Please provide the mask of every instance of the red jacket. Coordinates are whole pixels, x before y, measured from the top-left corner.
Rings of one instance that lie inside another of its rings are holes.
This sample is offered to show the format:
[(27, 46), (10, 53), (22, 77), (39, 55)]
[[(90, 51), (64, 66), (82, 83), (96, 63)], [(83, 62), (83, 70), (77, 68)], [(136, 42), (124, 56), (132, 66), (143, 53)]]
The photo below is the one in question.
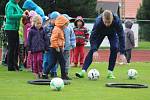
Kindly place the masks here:
[(84, 45), (86, 41), (87, 42), (88, 42), (89, 36), (89, 34), (87, 28), (83, 27), (80, 28), (76, 27), (75, 26), (74, 30), (76, 37), (76, 45), (79, 46), (80, 45)]

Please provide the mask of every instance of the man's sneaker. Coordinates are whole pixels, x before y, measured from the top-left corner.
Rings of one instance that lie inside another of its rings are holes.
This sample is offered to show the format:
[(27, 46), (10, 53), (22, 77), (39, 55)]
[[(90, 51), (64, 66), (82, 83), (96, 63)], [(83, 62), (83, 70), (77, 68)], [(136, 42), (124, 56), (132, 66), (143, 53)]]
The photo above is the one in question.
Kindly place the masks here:
[(82, 72), (77, 72), (75, 73), (76, 77), (83, 78), (84, 78), (84, 76), (85, 72), (81, 71)]
[(116, 77), (112, 74), (114, 73), (108, 73), (107, 79), (115, 79)]

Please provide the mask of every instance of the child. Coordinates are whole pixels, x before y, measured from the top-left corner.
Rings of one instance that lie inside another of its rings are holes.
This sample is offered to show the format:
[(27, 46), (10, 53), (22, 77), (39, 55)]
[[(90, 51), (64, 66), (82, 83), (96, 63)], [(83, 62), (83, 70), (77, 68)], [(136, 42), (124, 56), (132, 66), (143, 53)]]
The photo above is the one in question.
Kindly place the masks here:
[(76, 37), (76, 46), (74, 50), (74, 62), (75, 68), (78, 64), (78, 59), (80, 55), (80, 67), (84, 66), (83, 65), (84, 59), (84, 47), (87, 43), (89, 38), (89, 36), (87, 28), (84, 27), (84, 22), (82, 17), (80, 16), (78, 16), (75, 21), (74, 23), (75, 27), (74, 30)]
[[(76, 39), (74, 31), (72, 26), (68, 25), (69, 26), (64, 29), (65, 39), (65, 45), (64, 52), (63, 52), (66, 63), (66, 69), (65, 67), (66, 71), (66, 74), (69, 75), (69, 71), (70, 61), (70, 49), (71, 49), (75, 48), (76, 44)], [(63, 14), (63, 16), (65, 16), (68, 20), (72, 19), (66, 14)]]
[(45, 41), (48, 39), (47, 36), (44, 31), (42, 25), (42, 18), (38, 15), (37, 15), (33, 17), (33, 25), (30, 30), (29, 32), (28, 41), (27, 45), (32, 54), (33, 68), (33, 73), (36, 79), (41, 77), (42, 75), (42, 52), (47, 49), (46, 46), (47, 48)]
[[(7, 66), (7, 57), (8, 49), (8, 45), (7, 36), (4, 30), (5, 21), (3, 21), (3, 23), (1, 27), (2, 43), (2, 65)], [(5, 19), (5, 18), (4, 17), (4, 19)]]
[[(24, 45), (26, 49), (27, 41), (28, 37), (30, 28), (33, 26), (33, 17), (37, 15), (37, 13), (35, 11), (31, 10), (32, 11), (28, 12), (28, 18), (26, 19), (27, 21), (26, 22), (28, 23), (25, 24), (24, 31), (24, 40), (25, 38), (24, 43), (26, 45)], [(26, 67), (30, 72), (32, 65), (32, 56), (30, 51), (25, 51), (25, 61), (23, 62), (26, 62)]]
[(24, 67), (23, 63), (24, 61), (24, 38), (23, 33), (24, 29), (23, 31), (23, 26), (24, 26), (22, 22), (22, 20), (21, 18), (19, 29), (19, 70), (22, 71)]
[[(48, 15), (49, 19), (49, 23), (48, 24), (44, 26), (44, 29), (47, 34), (47, 35), (49, 38), (50, 39), (52, 33), (52, 31), (54, 27), (55, 21), (58, 16), (60, 16), (60, 13), (56, 11), (53, 11), (52, 13)], [(44, 53), (43, 62), (43, 70), (45, 73), (46, 68), (47, 68), (51, 61), (51, 56), (50, 58), (51, 54), (50, 41), (50, 40), (48, 42), (49, 46), (48, 44), (49, 48), (48, 46), (49, 49)], [(54, 66), (50, 71), (51, 78), (52, 77), (57, 77), (57, 71), (58, 65), (57, 64), (55, 65)]]
[(47, 78), (46, 79), (48, 78), (48, 74), (52, 67), (54, 67), (55, 64), (56, 66), (57, 61), (59, 62), (61, 69), (61, 78), (67, 80), (68, 80), (68, 77), (66, 73), (65, 72), (65, 60), (63, 54), (64, 43), (65, 41), (63, 29), (68, 25), (69, 21), (68, 19), (61, 15), (57, 17), (55, 22), (55, 26), (53, 30), (52, 31), (50, 42), (51, 44), (50, 43), (51, 51), (51, 58), (52, 58), (50, 63), (46, 70), (45, 72), (44, 70), (43, 78)]
[(125, 22), (125, 28), (127, 29), (124, 30), (125, 34), (125, 54), (127, 61), (127, 63), (130, 63), (131, 57), (132, 48), (136, 47), (135, 46), (134, 38), (134, 34), (132, 30), (131, 29), (133, 24), (132, 21), (128, 20), (126, 21)]

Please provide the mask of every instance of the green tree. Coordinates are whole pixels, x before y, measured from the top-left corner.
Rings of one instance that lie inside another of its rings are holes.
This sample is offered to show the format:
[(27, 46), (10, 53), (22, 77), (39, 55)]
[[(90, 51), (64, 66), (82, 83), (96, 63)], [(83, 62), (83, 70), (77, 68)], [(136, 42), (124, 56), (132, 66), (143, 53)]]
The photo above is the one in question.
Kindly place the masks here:
[(56, 6), (57, 10), (61, 12), (61, 13), (65, 13), (73, 17), (81, 16), (84, 17), (89, 17), (87, 18), (91, 17), (95, 17), (96, 15), (96, 9), (95, 11), (96, 5), (96, 1), (98, 0), (59, 0), (56, 2)]
[[(142, 4), (139, 10), (138, 9), (137, 18), (139, 20), (150, 20), (150, 5), (149, 7), (150, 3), (150, 0), (143, 0)], [(149, 31), (150, 25), (150, 21), (140, 21), (138, 22), (140, 26), (140, 31), (139, 29), (141, 39), (143, 39), (149, 41), (150, 41), (150, 29)]]

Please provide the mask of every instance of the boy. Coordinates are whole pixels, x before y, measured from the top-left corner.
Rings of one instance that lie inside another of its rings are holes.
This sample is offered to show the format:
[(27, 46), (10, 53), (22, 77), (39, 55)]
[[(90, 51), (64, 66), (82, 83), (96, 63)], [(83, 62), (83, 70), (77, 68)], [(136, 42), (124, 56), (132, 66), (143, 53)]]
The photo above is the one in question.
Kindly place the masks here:
[(133, 24), (132, 21), (128, 20), (126, 21), (125, 22), (125, 31), (124, 29), (125, 35), (125, 54), (127, 61), (127, 63), (130, 63), (131, 57), (132, 48), (136, 47), (135, 46), (134, 38), (134, 34), (132, 30), (131, 29)]

